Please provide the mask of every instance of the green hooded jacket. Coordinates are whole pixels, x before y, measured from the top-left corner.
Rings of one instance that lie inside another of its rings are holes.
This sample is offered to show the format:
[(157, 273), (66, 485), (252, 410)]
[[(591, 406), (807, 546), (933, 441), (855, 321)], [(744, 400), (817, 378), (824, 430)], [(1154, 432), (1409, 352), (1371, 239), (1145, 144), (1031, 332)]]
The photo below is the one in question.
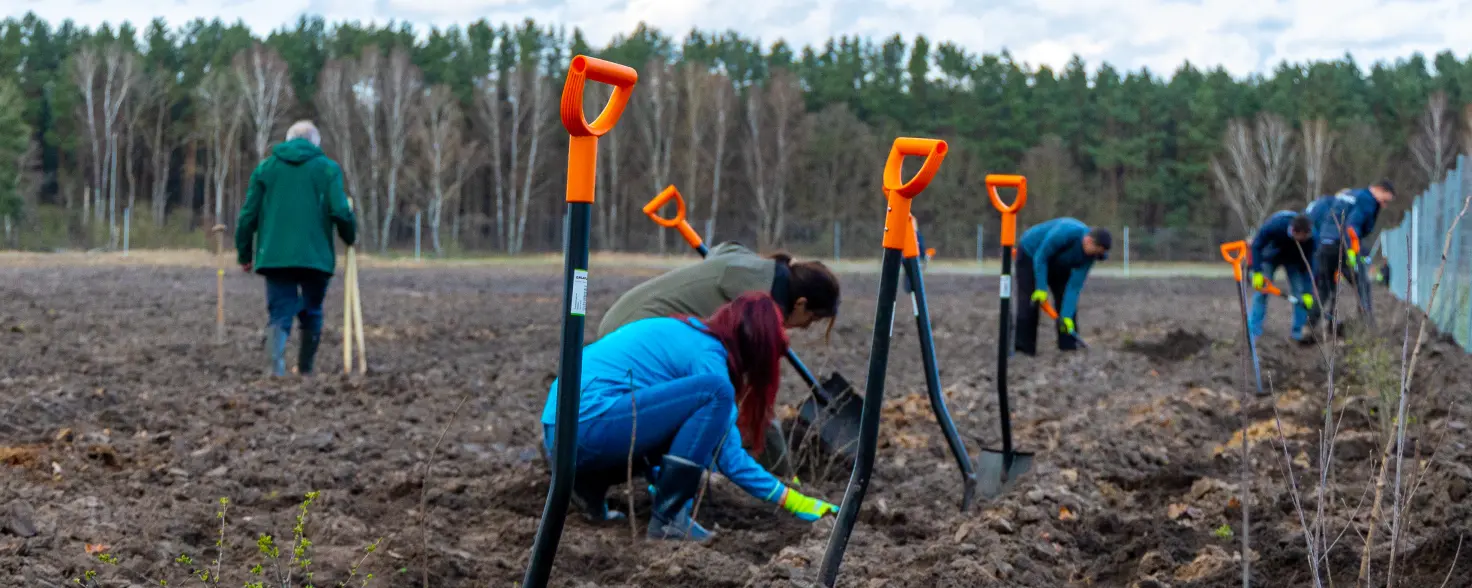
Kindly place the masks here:
[(598, 328), (598, 337), (602, 337), (629, 323), (646, 318), (675, 316), (681, 314), (702, 317), (709, 316), (722, 305), (749, 291), (771, 292), (776, 274), (776, 261), (759, 255), (738, 243), (726, 242), (711, 249), (706, 259), (698, 263), (671, 271), (644, 282), (620, 296), (603, 317)]
[(335, 268), (334, 226), (344, 242), (350, 246), (356, 242), (356, 220), (345, 195), (341, 168), (308, 139), (298, 138), (278, 144), (251, 174), (245, 202), (239, 215), (235, 237), (238, 261), (241, 265), (252, 263), (255, 271), (289, 268), (306, 268), (332, 274)]

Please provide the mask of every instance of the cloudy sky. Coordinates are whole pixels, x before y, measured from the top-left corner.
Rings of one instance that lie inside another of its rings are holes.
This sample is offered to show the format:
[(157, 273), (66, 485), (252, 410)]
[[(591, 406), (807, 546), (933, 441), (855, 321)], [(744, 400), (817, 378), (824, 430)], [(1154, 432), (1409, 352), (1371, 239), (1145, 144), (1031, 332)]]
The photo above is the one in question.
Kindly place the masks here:
[(126, 19), (141, 23), (160, 16), (175, 24), (199, 17), (243, 20), (254, 30), (265, 33), (306, 13), (322, 15), (330, 21), (349, 20), (371, 21), (406, 20), (425, 26), (467, 23), (483, 17), (498, 22), (531, 19), (580, 26), (596, 45), (642, 21), (682, 37), (690, 28), (735, 29), (769, 43), (781, 37), (794, 45), (817, 44), (834, 35), (859, 34), (878, 39), (899, 32), (907, 38), (923, 33), (933, 41), (954, 41), (974, 52), (995, 52), (1005, 47), (1026, 62), (1059, 66), (1076, 52), (1093, 66), (1102, 60), (1133, 69), (1144, 66), (1165, 74), (1186, 59), (1198, 64), (1219, 64), (1238, 75), (1267, 70), (1280, 61), (1334, 58), (1349, 52), (1361, 63), (1450, 49), (1464, 58), (1472, 49), (1472, 0), (644, 0), (0, 0), (0, 13), (14, 17), (31, 10), (53, 22), (68, 18), (89, 26)]

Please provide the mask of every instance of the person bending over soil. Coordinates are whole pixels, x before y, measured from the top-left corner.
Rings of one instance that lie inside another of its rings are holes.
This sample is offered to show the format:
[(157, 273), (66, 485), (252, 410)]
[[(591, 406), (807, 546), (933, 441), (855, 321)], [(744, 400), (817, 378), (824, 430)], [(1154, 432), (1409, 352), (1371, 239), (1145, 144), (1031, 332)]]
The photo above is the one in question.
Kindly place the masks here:
[(639, 285), (619, 297), (606, 313), (599, 325), (598, 336), (602, 337), (639, 319), (680, 315), (708, 316), (720, 306), (749, 291), (767, 292), (783, 309), (783, 325), (788, 328), (807, 328), (816, 321), (828, 319), (830, 331), (837, 313), (840, 299), (839, 280), (822, 262), (812, 261), (793, 263), (789, 255), (778, 253), (764, 258), (737, 242), (724, 242), (712, 249), (703, 261), (662, 274)]
[[(752, 437), (754, 448), (763, 447), (764, 424), (771, 419), (780, 380), (779, 363), (787, 342), (780, 308), (769, 294), (749, 291), (702, 319), (684, 315), (636, 320), (584, 348), (578, 423), (578, 446), (573, 503), (595, 522), (623, 518), (607, 507), (607, 488), (624, 480), (631, 450), (637, 463), (658, 463), (657, 470), (645, 468), (645, 475), (652, 478), (652, 514), (647, 533), (649, 538), (705, 541), (713, 535), (689, 517), (690, 503), (700, 489), (703, 472), (714, 463), (727, 478), (757, 499), (777, 504), (804, 521), (814, 521), (838, 509), (831, 503), (802, 495), (759, 466), (742, 447), (742, 436)], [(553, 381), (542, 417), (545, 445), (550, 455), (555, 432), (558, 382)]]
[(1101, 227), (1090, 228), (1076, 218), (1062, 217), (1041, 223), (1025, 231), (1020, 240), (1016, 262), (1017, 292), (1030, 292), (1030, 304), (1018, 304), (1014, 349), (1029, 356), (1036, 353), (1036, 331), (1039, 318), (1039, 305), (1047, 300), (1050, 289), (1058, 301), (1058, 349), (1066, 351), (1077, 350), (1077, 317), (1078, 301), (1088, 274), (1095, 261), (1105, 259), (1112, 243), (1112, 237), (1108, 230)]

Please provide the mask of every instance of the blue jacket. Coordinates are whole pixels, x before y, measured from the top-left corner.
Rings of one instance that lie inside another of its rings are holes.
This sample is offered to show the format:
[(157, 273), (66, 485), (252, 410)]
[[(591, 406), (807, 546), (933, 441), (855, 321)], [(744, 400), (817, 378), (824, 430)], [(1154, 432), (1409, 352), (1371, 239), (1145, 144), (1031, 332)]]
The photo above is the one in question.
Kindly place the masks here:
[[(1082, 239), (1091, 229), (1078, 219), (1063, 217), (1039, 224), (1025, 231), (1019, 242), (1020, 249), (1032, 258), (1034, 276), (1040, 286), (1046, 286), (1050, 268), (1070, 269), (1071, 273), (1062, 301), (1062, 307), (1058, 309), (1060, 318), (1073, 318), (1076, 314), (1078, 300), (1088, 273), (1095, 260), (1083, 251)], [(1026, 297), (1032, 293), (1021, 293)]]
[(1291, 223), (1298, 213), (1291, 210), (1284, 210), (1272, 214), (1258, 230), (1251, 244), (1251, 265), (1252, 271), (1267, 273), (1272, 265), (1311, 267), (1313, 256), (1317, 246), (1314, 238), (1300, 244), (1291, 234)]
[[(688, 324), (676, 318), (648, 318), (629, 323), (584, 348), (579, 416), (579, 423), (592, 420), (607, 411), (620, 396), (660, 383), (689, 376), (714, 373), (728, 376), (726, 349), (718, 340), (704, 331), (701, 321), (691, 318)], [(717, 468), (729, 479), (754, 497), (769, 501), (780, 497), (784, 487), (778, 479), (759, 465), (743, 448), (739, 430), (733, 424), (718, 452)], [(553, 381), (541, 419), (544, 425), (555, 425), (558, 381)]]
[(1367, 187), (1318, 198), (1305, 210), (1314, 223), (1316, 236), (1319, 244), (1336, 244), (1346, 240), (1348, 228), (1353, 228), (1361, 240), (1367, 240), (1373, 231), (1381, 206)]

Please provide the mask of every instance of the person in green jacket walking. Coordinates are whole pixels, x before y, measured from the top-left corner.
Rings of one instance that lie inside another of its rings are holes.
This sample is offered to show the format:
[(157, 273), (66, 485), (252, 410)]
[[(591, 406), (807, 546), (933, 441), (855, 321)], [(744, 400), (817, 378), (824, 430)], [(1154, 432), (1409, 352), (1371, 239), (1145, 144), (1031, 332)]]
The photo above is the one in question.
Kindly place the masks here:
[(311, 121), (299, 121), (291, 126), (283, 143), (277, 144), (252, 172), (235, 234), (238, 262), (244, 271), (257, 273), (265, 277), (269, 320), (265, 344), (272, 374), (279, 376), (286, 374), (285, 351), (294, 318), (300, 320), (301, 338), (298, 360), (298, 373), (311, 374), (324, 320), (322, 306), (336, 263), (333, 230), (350, 246), (356, 242), (357, 230), (355, 218), (344, 191), (342, 172), (338, 164), (324, 155), (320, 148), (320, 133)]

